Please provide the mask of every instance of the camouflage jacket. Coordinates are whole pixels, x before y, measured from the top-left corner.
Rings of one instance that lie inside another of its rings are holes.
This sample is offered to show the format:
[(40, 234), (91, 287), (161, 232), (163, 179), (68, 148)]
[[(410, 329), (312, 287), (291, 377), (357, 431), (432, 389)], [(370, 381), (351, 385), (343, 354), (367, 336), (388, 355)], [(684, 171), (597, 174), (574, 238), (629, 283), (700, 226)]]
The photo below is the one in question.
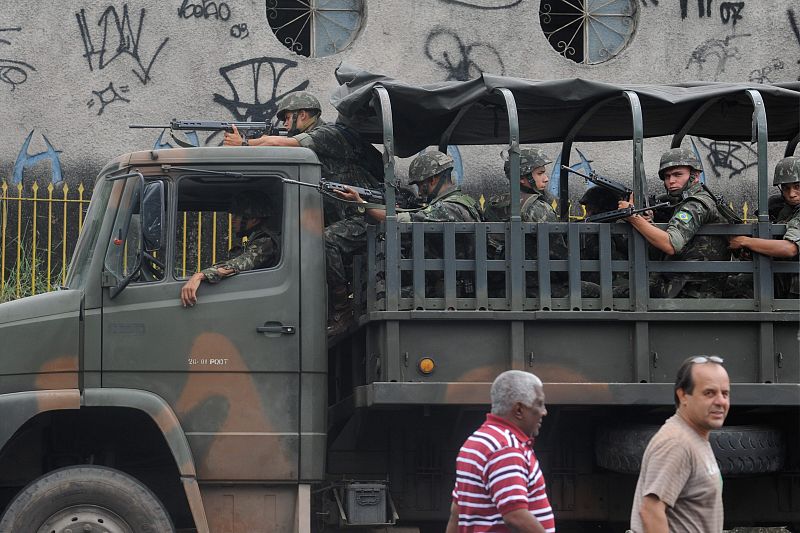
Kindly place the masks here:
[(730, 252), (727, 245), (727, 239), (723, 236), (706, 235), (696, 236), (697, 231), (705, 224), (716, 223), (727, 223), (726, 219), (719, 213), (714, 197), (698, 183), (694, 183), (688, 191), (689, 195), (676, 206), (666, 229), (671, 244), (676, 252), (672, 260), (730, 260)]
[(478, 222), (483, 220), (477, 202), (471, 197), (462, 192), (459, 188), (454, 188), (438, 197), (422, 210), (410, 212), (402, 212), (397, 215), (398, 222)]
[(225, 261), (217, 263), (201, 271), (209, 283), (216, 283), (224, 279), (216, 270), (220, 268), (233, 269), (233, 275), (245, 271), (276, 266), (280, 256), (280, 247), (278, 237), (262, 223), (254, 228), (247, 236), (247, 241), (244, 247), (237, 247), (229, 251), (229, 258)]
[[(521, 194), (521, 215), (522, 221), (529, 222), (554, 222), (558, 221), (556, 214), (552, 207), (551, 200), (546, 193), (535, 193), (531, 194), (523, 192)], [(491, 222), (504, 222), (510, 220), (510, 193), (505, 193), (492, 196), (488, 201), (484, 210), (484, 220)]]
[[(793, 207), (786, 204), (778, 213), (775, 220), (775, 223), (787, 225), (786, 232), (782, 239), (792, 242), (800, 247), (800, 205)], [(797, 274), (786, 274), (779, 275), (777, 281), (778, 285), (779, 297), (792, 297), (796, 298), (800, 292), (800, 276)], [(781, 260), (798, 261), (799, 255), (797, 255), (792, 258), (784, 259), (778, 259)]]
[[(329, 124), (317, 119), (317, 122), (304, 132), (293, 136), (301, 145), (315, 152), (322, 166), (321, 171), (322, 178), (331, 181), (359, 187), (375, 189), (380, 185), (379, 177), (375, 174), (382, 168), (381, 163), (375, 161), (375, 157), (380, 158), (380, 154), (371, 146), (363, 142), (355, 131), (340, 125)], [(360, 216), (357, 207), (340, 202), (328, 196), (324, 197), (325, 225), (327, 226), (336, 221), (353, 216)]]

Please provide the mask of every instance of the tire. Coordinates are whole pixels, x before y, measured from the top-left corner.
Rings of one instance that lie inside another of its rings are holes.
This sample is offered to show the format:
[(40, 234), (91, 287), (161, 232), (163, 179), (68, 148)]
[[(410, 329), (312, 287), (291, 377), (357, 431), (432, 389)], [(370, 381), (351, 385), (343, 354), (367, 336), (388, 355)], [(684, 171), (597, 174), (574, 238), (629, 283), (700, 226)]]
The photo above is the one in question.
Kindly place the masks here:
[[(732, 426), (713, 431), (709, 438), (722, 475), (756, 474), (776, 472), (782, 469), (785, 457), (785, 446), (781, 431), (772, 428), (757, 426)], [(639, 472), (644, 452), (651, 438), (661, 426), (633, 426), (631, 427), (602, 429), (598, 432), (595, 448), (596, 459), (598, 466), (619, 473), (635, 474)]]
[(33, 481), (12, 500), (0, 521), (0, 532), (64, 533), (68, 530), (73, 532), (150, 533), (175, 533), (169, 516), (156, 496), (145, 486), (131, 476), (114, 469), (96, 466), (77, 466), (55, 470)]

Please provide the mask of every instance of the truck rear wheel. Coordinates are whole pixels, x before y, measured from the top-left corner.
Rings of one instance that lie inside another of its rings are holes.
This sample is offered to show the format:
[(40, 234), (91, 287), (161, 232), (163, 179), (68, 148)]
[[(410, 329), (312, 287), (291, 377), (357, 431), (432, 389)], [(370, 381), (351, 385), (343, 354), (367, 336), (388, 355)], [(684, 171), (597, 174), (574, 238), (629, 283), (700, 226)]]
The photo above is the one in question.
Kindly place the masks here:
[(86, 532), (131, 533), (146, 532), (173, 533), (174, 529), (168, 514), (158, 499), (148, 488), (132, 477), (117, 470), (96, 466), (65, 467), (49, 473), (32, 482), (14, 498), (0, 521), (0, 531), (10, 531), (46, 533)]
[[(785, 447), (781, 432), (772, 428), (757, 426), (730, 426), (711, 432), (710, 442), (722, 474), (753, 474), (775, 472), (782, 468), (785, 456)], [(661, 426), (633, 426), (621, 428), (608, 428), (600, 430), (597, 437), (595, 450), (597, 465), (616, 472), (633, 474), (639, 472), (643, 455), (648, 443)]]

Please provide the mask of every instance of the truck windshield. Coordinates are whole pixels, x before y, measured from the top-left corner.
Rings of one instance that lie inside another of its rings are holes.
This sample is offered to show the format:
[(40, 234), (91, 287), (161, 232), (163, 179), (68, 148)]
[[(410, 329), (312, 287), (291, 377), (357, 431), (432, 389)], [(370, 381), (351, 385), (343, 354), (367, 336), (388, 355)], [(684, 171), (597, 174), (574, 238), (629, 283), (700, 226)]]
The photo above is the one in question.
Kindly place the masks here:
[(100, 229), (114, 183), (105, 179), (98, 179), (96, 183), (90, 203), (76, 247), (69, 265), (66, 281), (67, 288), (82, 288), (86, 280), (86, 276), (96, 245)]

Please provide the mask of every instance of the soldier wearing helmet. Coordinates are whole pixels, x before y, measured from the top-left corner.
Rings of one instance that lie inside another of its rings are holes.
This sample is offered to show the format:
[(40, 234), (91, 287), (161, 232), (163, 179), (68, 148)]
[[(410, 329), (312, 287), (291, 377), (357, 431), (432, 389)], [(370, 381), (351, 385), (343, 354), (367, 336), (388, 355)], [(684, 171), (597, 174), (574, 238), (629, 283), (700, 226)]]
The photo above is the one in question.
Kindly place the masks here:
[[(402, 212), (397, 215), (398, 222), (471, 222), (483, 220), (477, 202), (458, 188), (453, 181), (452, 176), (454, 161), (450, 155), (437, 151), (430, 151), (418, 155), (409, 166), (407, 185), (417, 185), (421, 199), (428, 204), (424, 209), (410, 212)], [(366, 213), (376, 221), (384, 221), (387, 213), (382, 209), (366, 209)], [(365, 203), (355, 190), (340, 193), (341, 197), (350, 201)]]
[(266, 224), (271, 212), (269, 196), (260, 191), (252, 190), (239, 192), (232, 197), (229, 210), (232, 216), (232, 229), (238, 238), (246, 237), (247, 241), (244, 247), (235, 247), (229, 251), (227, 260), (215, 264), (192, 275), (181, 289), (181, 300), (184, 307), (192, 307), (197, 301), (197, 290), (203, 281), (213, 284), (244, 271), (275, 266), (279, 259), (279, 249), (278, 238)]
[[(549, 179), (546, 170), (546, 165), (552, 163), (544, 151), (538, 148), (525, 148), (520, 150), (520, 166), (521, 216), (522, 220), (528, 222), (558, 222), (557, 216), (546, 194), (546, 189)], [(506, 192), (490, 198), (484, 211), (484, 218), (488, 221), (508, 221), (510, 217), (510, 193)], [(510, 163), (507, 159), (504, 164), (504, 168), (506, 179), (510, 180)]]
[[(685, 148), (673, 148), (663, 154), (660, 161), (658, 175), (662, 179), (670, 202), (674, 204), (674, 210), (666, 230), (662, 230), (640, 215), (634, 215), (625, 219), (653, 246), (665, 254), (667, 260), (698, 261), (730, 261), (730, 252), (724, 237), (712, 235), (696, 235), (699, 229), (707, 224), (728, 222), (717, 207), (717, 201), (708, 189), (698, 180), (703, 167), (693, 152)], [(722, 297), (725, 276), (719, 274), (667, 273), (657, 277), (651, 287), (651, 296), (661, 298), (689, 298)], [(633, 205), (631, 201), (620, 200), (618, 207), (623, 208)]]
[[(787, 225), (786, 232), (782, 239), (767, 239), (744, 236), (737, 236), (730, 238), (729, 247), (734, 250), (745, 249), (768, 256), (784, 260), (797, 259), (800, 245), (800, 156), (786, 157), (778, 163), (775, 169), (773, 185), (779, 187), (783, 201), (783, 205), (774, 218), (772, 222)], [(780, 298), (797, 298), (800, 294), (800, 284), (797, 274), (781, 274), (776, 277), (776, 296)]]

